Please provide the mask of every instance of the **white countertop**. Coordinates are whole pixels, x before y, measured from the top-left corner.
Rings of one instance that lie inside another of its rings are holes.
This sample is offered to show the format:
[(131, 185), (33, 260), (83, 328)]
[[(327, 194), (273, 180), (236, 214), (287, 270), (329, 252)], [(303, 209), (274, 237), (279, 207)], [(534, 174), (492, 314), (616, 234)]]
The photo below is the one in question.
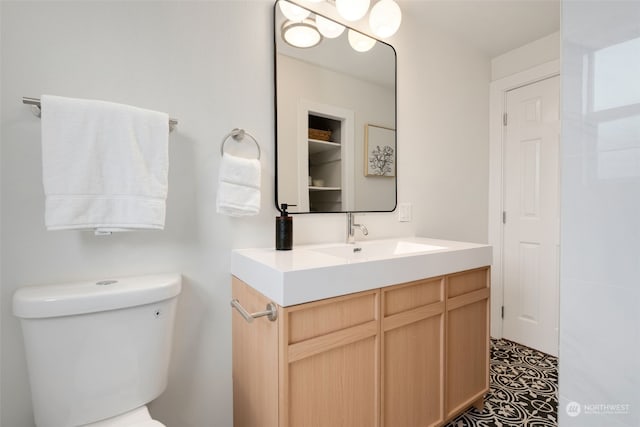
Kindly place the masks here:
[[(278, 251), (274, 249), (240, 249), (232, 251), (231, 262), (231, 273), (279, 305), (289, 306), (382, 287), (491, 265), (492, 249), (490, 245), (416, 237), (355, 242), (355, 245), (339, 244), (308, 245), (295, 247), (289, 251)], [(387, 248), (402, 248), (393, 252)], [(359, 248), (360, 252), (353, 253), (353, 248)], [(419, 248), (429, 248), (423, 252)]]

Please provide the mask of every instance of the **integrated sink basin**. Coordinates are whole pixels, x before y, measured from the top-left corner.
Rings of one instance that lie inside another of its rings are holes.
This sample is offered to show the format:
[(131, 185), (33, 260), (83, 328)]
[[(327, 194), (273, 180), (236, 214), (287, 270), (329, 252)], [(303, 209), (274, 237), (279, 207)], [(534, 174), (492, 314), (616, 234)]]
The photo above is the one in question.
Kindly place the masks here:
[(343, 244), (332, 246), (310, 249), (312, 251), (353, 261), (358, 262), (396, 257), (447, 249), (445, 246), (441, 246), (402, 240), (383, 240), (379, 241), (369, 241), (356, 244)]
[(415, 237), (406, 238), (362, 241), (352, 244), (299, 245), (288, 251), (280, 251), (270, 248), (244, 249), (233, 250), (231, 258), (231, 273), (277, 304), (284, 307), (426, 278), (434, 277), (491, 265), (492, 258), (491, 246), (482, 244)]

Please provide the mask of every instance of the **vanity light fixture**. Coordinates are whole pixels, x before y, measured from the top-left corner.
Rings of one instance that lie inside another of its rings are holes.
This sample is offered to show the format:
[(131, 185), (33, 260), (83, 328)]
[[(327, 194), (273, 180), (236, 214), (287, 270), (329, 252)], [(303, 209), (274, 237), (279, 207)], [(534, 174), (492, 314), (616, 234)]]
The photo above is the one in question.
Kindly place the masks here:
[(296, 22), (300, 22), (309, 16), (311, 12), (288, 1), (283, 0), (278, 3), (281, 11), (286, 18), (291, 21)]
[(344, 19), (348, 21), (356, 21), (362, 18), (367, 12), (369, 8), (370, 4), (370, 0), (335, 0), (335, 6), (339, 15)]
[[(299, 48), (308, 48), (318, 45), (322, 40), (323, 36), (327, 38), (337, 38), (344, 32), (345, 26), (316, 14), (315, 19), (309, 18), (311, 12), (295, 4), (285, 0), (280, 0), (278, 5), (283, 14), (288, 20), (282, 25), (281, 32), (283, 40), (289, 45)], [(400, 8), (394, 0), (378, 0), (371, 9), (369, 17), (369, 23), (372, 33), (379, 38), (388, 38), (397, 32), (401, 23), (402, 15)], [(305, 0), (314, 3), (326, 1), (335, 5), (338, 14), (347, 21), (354, 21), (362, 18), (368, 11), (370, 4), (370, 0)], [(376, 43), (374, 39), (356, 31), (349, 31), (348, 40), (353, 49), (359, 52), (365, 52), (371, 49)]]
[(402, 17), (400, 8), (396, 2), (392, 0), (381, 0), (375, 4), (371, 10), (369, 17), (369, 24), (373, 33), (380, 38), (386, 38), (396, 33), (400, 26)]
[(317, 27), (319, 31), (324, 37), (331, 38), (336, 38), (340, 36), (344, 32), (345, 28), (344, 26), (334, 21), (325, 18), (317, 14), (315, 20)]
[(301, 22), (285, 21), (282, 26), (281, 31), (282, 37), (285, 42), (290, 45), (297, 48), (309, 48), (318, 45), (322, 40), (322, 36), (318, 30), (313, 20), (304, 18)]
[[(372, 8), (369, 17), (369, 25), (374, 35), (380, 38), (387, 38), (396, 33), (400, 26), (402, 18), (401, 10), (398, 4), (393, 0), (379, 0)], [(348, 21), (357, 21), (365, 16), (370, 6), (370, 0), (335, 0), (335, 6), (339, 15), (344, 19)], [(307, 0), (310, 1), (318, 1), (316, 0)], [(331, 0), (325, 0), (331, 2)]]

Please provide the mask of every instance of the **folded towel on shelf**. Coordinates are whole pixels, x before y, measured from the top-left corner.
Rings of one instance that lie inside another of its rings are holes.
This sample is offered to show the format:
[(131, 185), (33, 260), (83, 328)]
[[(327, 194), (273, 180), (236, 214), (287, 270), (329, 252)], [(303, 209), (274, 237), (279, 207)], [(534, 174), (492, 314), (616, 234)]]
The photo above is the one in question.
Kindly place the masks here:
[(95, 229), (97, 234), (136, 229), (164, 229), (168, 180), (168, 139), (169, 127), (167, 114), (109, 102), (43, 95), (41, 99), (42, 113), (42, 144), (43, 178), (45, 197), (45, 222), (47, 230), (80, 229)]
[(259, 159), (251, 159), (239, 157), (224, 153), (221, 160), (219, 173), (217, 199), (216, 204), (218, 213), (230, 216), (238, 217), (254, 215), (258, 214), (260, 209), (261, 192), (260, 188), (261, 176), (261, 168)]

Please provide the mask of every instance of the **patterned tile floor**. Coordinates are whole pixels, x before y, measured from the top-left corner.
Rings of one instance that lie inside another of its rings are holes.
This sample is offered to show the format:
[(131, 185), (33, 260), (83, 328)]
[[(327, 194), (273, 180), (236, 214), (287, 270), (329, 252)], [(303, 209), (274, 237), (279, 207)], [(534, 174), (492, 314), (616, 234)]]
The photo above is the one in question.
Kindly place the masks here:
[(501, 339), (491, 341), (490, 384), (490, 389), (485, 399), (484, 409), (480, 412), (473, 408), (460, 415), (445, 427), (453, 427), (553, 427), (557, 426), (557, 393), (558, 383), (557, 358), (506, 340)]

